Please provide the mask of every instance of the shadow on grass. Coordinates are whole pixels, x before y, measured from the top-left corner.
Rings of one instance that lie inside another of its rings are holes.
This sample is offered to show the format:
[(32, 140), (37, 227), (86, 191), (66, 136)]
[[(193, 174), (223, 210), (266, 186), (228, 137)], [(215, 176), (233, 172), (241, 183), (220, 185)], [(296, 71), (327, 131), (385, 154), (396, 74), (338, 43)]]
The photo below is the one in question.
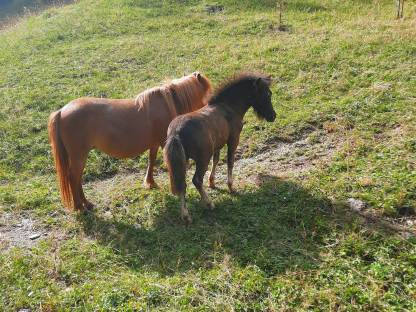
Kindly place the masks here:
[(205, 210), (197, 201), (189, 201), (190, 211), (194, 219), (193, 225), (186, 226), (180, 221), (178, 203), (174, 197), (169, 197), (165, 210), (158, 215), (153, 226), (149, 229), (138, 228), (132, 221), (109, 220), (93, 213), (79, 217), (86, 234), (106, 246), (110, 246), (122, 257), (129, 267), (136, 270), (151, 269), (167, 275), (177, 272), (184, 272), (191, 269), (206, 268), (227, 258), (240, 265), (256, 265), (268, 276), (294, 267), (304, 269), (314, 268), (319, 262), (319, 248), (323, 243), (323, 239), (333, 227), (330, 201), (313, 196), (306, 190), (296, 184), (269, 176), (262, 176), (259, 187), (250, 188), (238, 195), (218, 194), (223, 191), (216, 191), (220, 200), (216, 200), (216, 209), (212, 211)]

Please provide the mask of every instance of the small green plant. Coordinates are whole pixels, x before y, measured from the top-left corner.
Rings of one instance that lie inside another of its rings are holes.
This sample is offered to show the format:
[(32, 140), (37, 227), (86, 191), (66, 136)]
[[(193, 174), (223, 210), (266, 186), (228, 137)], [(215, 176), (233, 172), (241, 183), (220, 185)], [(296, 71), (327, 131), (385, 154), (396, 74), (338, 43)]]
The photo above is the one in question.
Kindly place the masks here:
[(277, 3), (277, 7), (279, 18), (279, 23), (278, 30), (281, 31), (285, 31), (289, 28), (288, 27), (285, 23), (284, 25), (283, 16), (286, 8), (286, 4), (285, 0), (278, 0)]

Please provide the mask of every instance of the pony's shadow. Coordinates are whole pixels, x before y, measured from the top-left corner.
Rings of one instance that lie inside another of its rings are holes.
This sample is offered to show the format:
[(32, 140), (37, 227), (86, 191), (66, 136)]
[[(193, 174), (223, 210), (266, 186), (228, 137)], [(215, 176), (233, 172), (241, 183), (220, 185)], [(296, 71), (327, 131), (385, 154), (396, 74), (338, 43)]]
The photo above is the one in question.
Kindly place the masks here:
[(334, 217), (329, 200), (310, 194), (307, 190), (292, 182), (278, 179), (271, 176), (261, 176), (260, 187), (253, 187), (235, 196), (222, 196), (223, 200), (215, 200), (216, 208), (212, 211), (206, 210), (196, 201), (189, 201), (190, 211), (194, 219), (193, 225), (185, 226), (180, 220), (177, 200), (170, 196), (163, 213), (157, 216), (153, 226), (149, 229), (140, 228), (127, 221), (108, 220), (101, 216), (92, 213), (79, 217), (86, 234), (106, 246), (111, 246), (129, 267), (136, 270), (153, 270), (165, 275), (212, 266), (227, 259), (241, 266), (256, 265), (268, 276), (294, 267), (308, 270), (319, 264), (319, 250), (329, 232), (334, 230)]

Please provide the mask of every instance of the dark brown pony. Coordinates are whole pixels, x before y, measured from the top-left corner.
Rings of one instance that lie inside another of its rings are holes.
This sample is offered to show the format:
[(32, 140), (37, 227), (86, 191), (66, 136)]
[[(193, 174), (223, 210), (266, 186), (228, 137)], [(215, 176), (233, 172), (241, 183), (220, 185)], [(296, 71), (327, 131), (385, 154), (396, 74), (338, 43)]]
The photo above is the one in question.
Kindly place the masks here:
[(170, 175), (172, 193), (179, 195), (181, 202), (181, 218), (190, 223), (191, 218), (185, 204), (186, 187), (186, 165), (189, 158), (195, 160), (196, 170), (192, 181), (199, 192), (202, 200), (209, 208), (213, 209), (214, 205), (207, 195), (203, 187), (203, 179), (208, 167), (211, 158), (213, 155), (213, 163), (209, 181), (210, 188), (215, 188), (215, 171), (219, 158), (220, 149), (227, 143), (228, 149), (227, 159), (228, 169), (228, 189), (233, 193), (233, 184), (232, 173), (235, 153), (243, 125), (243, 118), (248, 109), (252, 106), (257, 116), (270, 122), (275, 120), (276, 115), (271, 102), (271, 92), (269, 88), (271, 82), (270, 77), (256, 74), (244, 74), (229, 82), (217, 91), (209, 101), (208, 105), (196, 111), (175, 118), (171, 123), (168, 129), (167, 141), (164, 150), (164, 156)]
[(90, 209), (94, 206), (85, 197), (82, 187), (82, 175), (89, 150), (94, 148), (98, 149), (113, 157), (122, 158), (132, 158), (149, 149), (149, 160), (145, 183), (149, 187), (156, 186), (153, 177), (153, 169), (158, 148), (164, 145), (168, 126), (172, 119), (178, 115), (193, 111), (204, 106), (211, 91), (211, 85), (209, 80), (198, 72), (170, 82), (164, 85), (147, 90), (141, 93), (134, 99), (80, 98), (72, 101), (61, 109), (50, 114), (48, 126), (49, 136), (60, 186), (61, 195), (64, 205), (70, 209), (79, 210)]

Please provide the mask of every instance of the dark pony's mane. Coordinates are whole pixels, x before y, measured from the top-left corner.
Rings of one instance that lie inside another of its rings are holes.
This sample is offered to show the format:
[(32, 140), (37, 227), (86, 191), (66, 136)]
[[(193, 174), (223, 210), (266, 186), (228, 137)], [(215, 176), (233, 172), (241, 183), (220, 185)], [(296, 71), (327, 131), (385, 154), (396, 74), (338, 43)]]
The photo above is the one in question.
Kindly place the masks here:
[(270, 82), (270, 77), (260, 73), (242, 73), (226, 81), (219, 87), (218, 87), (209, 100), (208, 105), (226, 104), (228, 98), (236, 95), (237, 94), (246, 94), (251, 93), (252, 89), (251, 87), (254, 87), (254, 83), (257, 79), (262, 78), (268, 85)]

